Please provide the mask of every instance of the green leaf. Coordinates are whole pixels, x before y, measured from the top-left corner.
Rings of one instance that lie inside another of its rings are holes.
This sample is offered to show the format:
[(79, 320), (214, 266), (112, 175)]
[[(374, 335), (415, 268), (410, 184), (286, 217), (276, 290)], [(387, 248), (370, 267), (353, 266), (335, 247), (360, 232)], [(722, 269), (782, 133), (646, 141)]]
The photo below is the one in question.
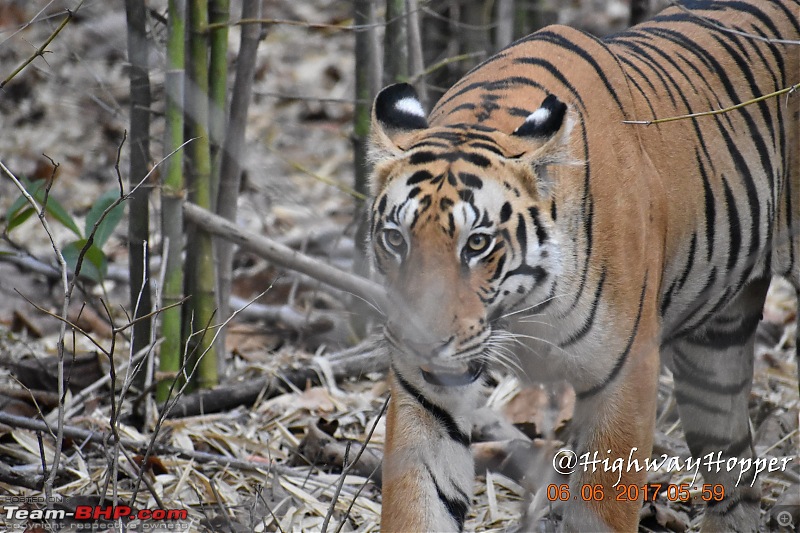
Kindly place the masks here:
[[(93, 242), (98, 248), (102, 248), (112, 234), (114, 230), (121, 220), (124, 213), (124, 204), (120, 203), (112, 209), (100, 223), (95, 231)], [(87, 215), (85, 225), (85, 235), (88, 237), (91, 233), (95, 225), (107, 208), (120, 198), (118, 190), (109, 190), (97, 199)]]
[[(63, 225), (74, 233), (77, 237), (82, 237), (80, 230), (70, 215), (58, 201), (51, 195), (47, 199), (46, 212)], [(44, 188), (42, 188), (38, 195), (33, 197), (41, 204), (44, 200)]]
[[(52, 217), (74, 233), (77, 237), (82, 237), (80, 230), (70, 215), (58, 201), (51, 195), (47, 198), (46, 213), (50, 214)], [(33, 209), (28, 203), (26, 198), (21, 194), (7, 211), (6, 219), (10, 221), (8, 231), (18, 226), (33, 214)], [(23, 177), (21, 181), (30, 195), (41, 205), (44, 201), (46, 181), (42, 179), (32, 183)], [(16, 218), (19, 216), (25, 217), (20, 220)], [(30, 208), (31, 213), (24, 213)]]
[(27, 200), (24, 195), (20, 195), (12, 204), (8, 209), (6, 213), (6, 219), (9, 220), (13, 218), (22, 208), (29, 205)]
[[(88, 249), (83, 258), (79, 275), (90, 279), (98, 283), (102, 281), (107, 273), (108, 263), (107, 258), (103, 252), (93, 244)], [(77, 263), (80, 252), (88, 241), (85, 239), (80, 239), (69, 244), (62, 249), (62, 254), (69, 268), (74, 272), (77, 267)]]
[(5, 232), (11, 232), (15, 228), (19, 226), (23, 223), (35, 213), (35, 210), (29, 206), (28, 208), (23, 210), (20, 212), (8, 217), (8, 224)]

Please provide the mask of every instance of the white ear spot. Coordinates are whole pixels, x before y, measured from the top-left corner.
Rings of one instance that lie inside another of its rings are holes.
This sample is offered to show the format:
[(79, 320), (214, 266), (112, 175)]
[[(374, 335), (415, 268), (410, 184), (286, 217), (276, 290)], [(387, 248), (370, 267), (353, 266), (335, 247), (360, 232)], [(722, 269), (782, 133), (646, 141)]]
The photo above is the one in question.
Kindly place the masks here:
[(538, 126), (546, 122), (549, 118), (551, 114), (550, 110), (544, 107), (540, 107), (526, 118), (525, 122), (534, 126)]
[(394, 106), (397, 111), (403, 113), (413, 115), (418, 117), (425, 118), (425, 112), (420, 102), (416, 99), (409, 97), (404, 97), (396, 102)]

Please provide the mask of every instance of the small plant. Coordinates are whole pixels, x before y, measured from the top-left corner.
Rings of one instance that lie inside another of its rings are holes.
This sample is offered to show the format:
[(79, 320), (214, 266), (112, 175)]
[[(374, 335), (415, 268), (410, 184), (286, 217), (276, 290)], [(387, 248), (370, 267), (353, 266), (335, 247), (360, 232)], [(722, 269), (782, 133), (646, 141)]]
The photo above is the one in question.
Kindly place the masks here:
[[(108, 259), (102, 249), (123, 216), (124, 205), (119, 201), (119, 191), (115, 189), (107, 191), (96, 200), (87, 214), (83, 232), (60, 202), (50, 195), (50, 188), (47, 180), (30, 181), (22, 177), (21, 181), (34, 199), (41, 205), (46, 213), (76, 235), (79, 238), (63, 247), (62, 254), (71, 272), (77, 272), (80, 260), (80, 275), (98, 283), (103, 281), (108, 269)], [(7, 226), (5, 231), (7, 234), (30, 218), (36, 211), (21, 194), (9, 208), (6, 214)], [(116, 206), (106, 212), (117, 201)], [(81, 251), (85, 250), (81, 258)]]

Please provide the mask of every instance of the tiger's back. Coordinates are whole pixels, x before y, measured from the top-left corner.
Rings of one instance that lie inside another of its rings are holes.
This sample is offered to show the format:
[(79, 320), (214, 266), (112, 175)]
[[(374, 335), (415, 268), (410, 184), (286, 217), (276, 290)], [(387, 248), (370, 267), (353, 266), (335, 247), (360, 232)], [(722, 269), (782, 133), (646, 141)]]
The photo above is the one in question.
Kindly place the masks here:
[[(451, 529), (463, 525), (471, 474), (441, 464), (468, 461), (468, 413), (486, 360), (506, 358), (511, 343), (523, 373), (533, 380), (568, 379), (578, 392), (572, 449), (648, 457), (651, 446), (659, 356), (672, 367), (682, 425), (694, 457), (712, 452), (743, 459), (752, 457), (747, 408), (752, 372), (753, 338), (771, 274), (786, 276), (800, 289), (800, 171), (799, 102), (796, 95), (769, 98), (725, 113), (645, 126), (623, 122), (658, 119), (729, 107), (784, 89), (800, 81), (800, 52), (781, 41), (800, 39), (797, 2), (692, 2), (692, 13), (673, 7), (649, 22), (602, 41), (572, 28), (551, 26), (516, 43), (477, 67), (445, 94), (426, 120), (410, 93), (394, 90), (379, 96), (374, 114), (375, 201), (371, 229), (378, 267), (398, 301), (398, 311), (388, 313), (387, 338), (393, 350), (393, 404), (387, 436), (384, 527)], [(760, 496), (757, 483), (736, 485), (727, 473), (706, 472), (707, 482), (726, 485), (726, 500), (708, 508), (704, 527), (709, 530), (755, 530)], [(638, 519), (638, 506), (592, 502), (566, 505), (563, 526), (569, 530), (633, 530)], [(618, 475), (583, 472), (570, 478), (574, 492), (586, 483), (612, 486)], [(622, 483), (641, 483), (642, 474), (626, 472)]]

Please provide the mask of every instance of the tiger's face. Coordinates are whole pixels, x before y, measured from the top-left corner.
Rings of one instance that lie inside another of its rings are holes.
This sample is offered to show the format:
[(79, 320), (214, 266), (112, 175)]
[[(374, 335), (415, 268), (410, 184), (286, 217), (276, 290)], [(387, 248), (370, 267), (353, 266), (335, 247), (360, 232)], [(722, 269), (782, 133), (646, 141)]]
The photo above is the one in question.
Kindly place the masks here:
[(372, 156), (376, 163), (372, 183), (374, 200), (371, 213), (370, 232), (374, 266), (385, 278), (391, 302), (384, 331), (386, 340), (405, 362), (418, 366), (425, 381), (440, 385), (461, 385), (476, 381), (488, 360), (502, 358), (494, 337), (500, 321), (512, 310), (544, 300), (558, 268), (558, 241), (553, 228), (553, 200), (542, 193), (544, 166), (537, 167), (549, 142), (561, 129), (567, 107), (552, 97), (512, 135), (492, 130), (458, 125), (428, 128), (421, 106), (409, 85), (387, 87), (378, 97), (373, 114)]

